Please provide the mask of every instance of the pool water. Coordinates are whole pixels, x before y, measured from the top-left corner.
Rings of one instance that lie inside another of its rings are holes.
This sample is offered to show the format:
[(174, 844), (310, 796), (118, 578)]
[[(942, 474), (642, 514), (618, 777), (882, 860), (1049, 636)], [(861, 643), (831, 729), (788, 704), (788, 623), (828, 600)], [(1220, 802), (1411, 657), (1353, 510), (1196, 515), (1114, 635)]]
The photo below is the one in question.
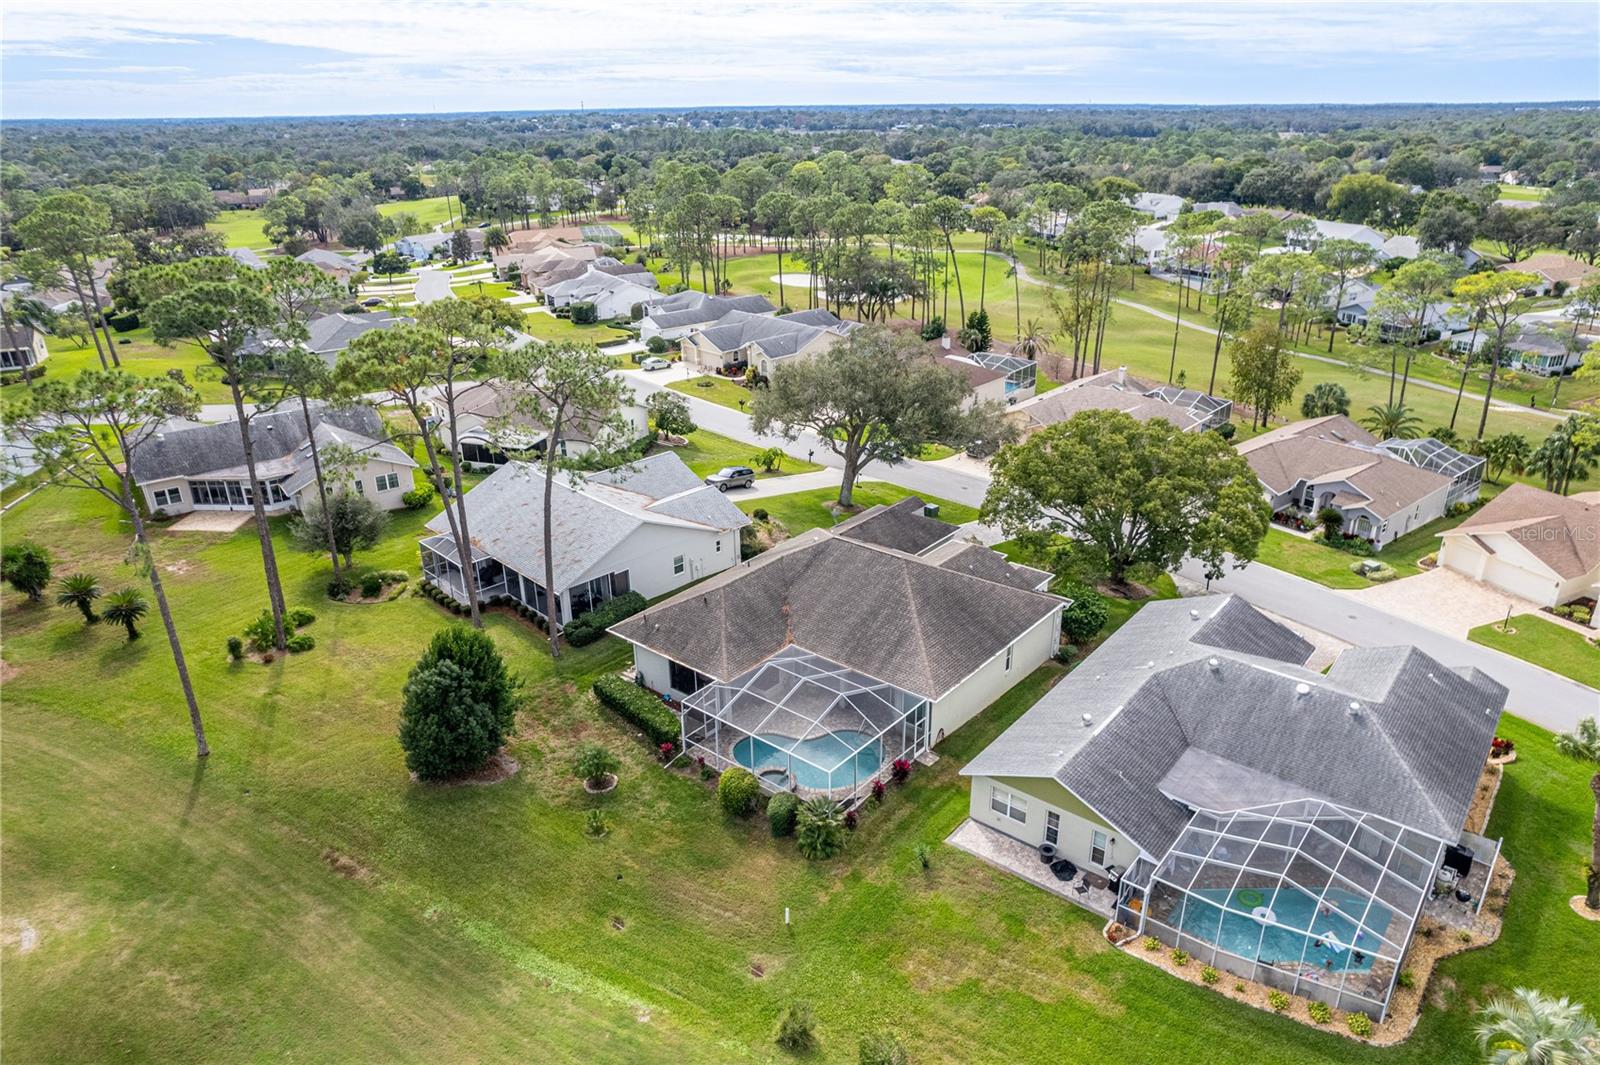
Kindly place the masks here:
[[(732, 756), (740, 764), (759, 774), (762, 770), (789, 768), (799, 786), (818, 790), (851, 787), (874, 776), (882, 765), (881, 747), (869, 734), (853, 731), (844, 731), (801, 741), (776, 734), (761, 734), (736, 741)], [(790, 751), (795, 755), (791, 763)]]
[[(1297, 889), (1280, 887), (1276, 889), (1199, 890), (1190, 892), (1190, 899), (1217, 904), (1205, 905), (1192, 901), (1184, 907), (1181, 930), (1244, 958), (1257, 958), (1264, 963), (1299, 964), (1303, 950), (1305, 965), (1326, 971), (1369, 971), (1379, 940), (1361, 931), (1356, 922), (1340, 911), (1359, 912), (1366, 906), (1365, 898), (1331, 889), (1323, 903)], [(1380, 936), (1388, 926), (1390, 913), (1382, 904), (1375, 901), (1365, 925)], [(1275, 924), (1262, 925), (1250, 913), (1262, 905), (1272, 911)]]

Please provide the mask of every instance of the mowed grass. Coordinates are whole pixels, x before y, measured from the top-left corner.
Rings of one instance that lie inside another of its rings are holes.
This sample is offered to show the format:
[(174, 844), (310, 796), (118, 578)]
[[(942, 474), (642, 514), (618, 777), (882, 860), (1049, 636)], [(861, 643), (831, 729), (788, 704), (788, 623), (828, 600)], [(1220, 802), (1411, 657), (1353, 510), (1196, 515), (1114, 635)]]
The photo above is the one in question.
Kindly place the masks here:
[[(142, 327), (126, 332), (111, 331), (116, 353), (123, 369), (130, 373), (151, 377), (163, 376), (173, 370), (181, 370), (186, 381), (195, 388), (204, 402), (224, 402), (230, 399), (229, 389), (222, 381), (220, 371), (198, 346), (188, 342), (178, 342), (170, 346), (159, 345), (152, 339), (149, 327)], [(70, 380), (86, 369), (99, 369), (101, 364), (93, 341), (87, 339), (80, 345), (65, 337), (51, 337), (46, 339), (50, 355), (44, 364), (48, 379)], [(16, 382), (0, 389), (0, 400), (16, 400), (28, 386)]]
[(403, 213), (415, 216), (418, 224), (414, 233), (403, 233), (398, 236), (409, 236), (433, 231), (439, 225), (449, 223), (453, 216), (459, 225), (459, 205), (452, 196), (447, 207), (447, 198), (442, 195), (417, 199), (397, 201), (379, 204), (376, 209), (381, 216), (387, 217)]
[[(758, 508), (766, 510), (771, 518), (781, 522), (791, 536), (818, 527), (829, 528), (849, 518), (852, 514), (837, 514), (830, 506), (838, 501), (838, 489), (830, 487), (815, 490), (748, 500), (738, 502), (739, 507), (748, 513)], [(977, 519), (977, 511), (972, 507), (908, 489), (886, 482), (872, 481), (856, 484), (853, 493), (854, 506), (861, 509), (880, 504), (889, 505), (914, 495), (928, 503), (940, 506), (939, 519), (955, 524), (963, 524)]]
[(264, 219), (260, 210), (235, 210), (221, 211), (206, 225), (207, 229), (220, 234), (227, 248), (241, 248), (263, 251), (272, 249), (275, 245), (263, 232)]
[(753, 398), (751, 389), (740, 383), (730, 379), (708, 374), (689, 379), (669, 382), (667, 387), (688, 396), (714, 403), (731, 409), (747, 411)]
[(1595, 688), (1600, 688), (1600, 649), (1581, 634), (1533, 614), (1517, 614), (1510, 619), (1510, 632), (1503, 631), (1499, 622), (1474, 627), (1468, 634), (1471, 640), (1525, 660)]
[[(326, 563), (279, 543), (290, 602), (316, 609), (316, 650), (268, 666), (228, 664), (222, 641), (265, 601), (252, 533), (220, 537), (158, 536), (155, 548), (184, 635), (215, 754), (199, 767), (158, 620), (132, 645), (110, 626), (85, 627), (76, 612), (0, 596), (7, 637), (0, 854), (6, 866), (5, 1001), (0, 1034), (16, 1061), (384, 1060), (789, 1061), (770, 1042), (779, 1009), (799, 997), (815, 1004), (822, 1046), (813, 1062), (854, 1062), (861, 1033), (894, 1027), (918, 1063), (1112, 1058), (1132, 1063), (1451, 1062), (1475, 1060), (1470, 1011), (1490, 993), (1526, 985), (1600, 1006), (1592, 969), (1600, 930), (1569, 912), (1592, 809), (1584, 766), (1558, 758), (1546, 733), (1512, 719), (1501, 729), (1519, 744), (1489, 827), (1520, 871), (1501, 943), (1447, 961), (1419, 1029), (1402, 1048), (1379, 1052), (1216, 996), (1112, 950), (1100, 936), (1101, 919), (939, 843), (967, 815), (967, 786), (957, 770), (1059, 679), (1060, 667), (1045, 666), (941, 746), (942, 760), (868, 811), (838, 861), (808, 864), (760, 822), (728, 822), (698, 778), (661, 771), (645, 744), (587, 695), (590, 679), (628, 659), (611, 639), (552, 661), (536, 632), (499, 614), (487, 629), (526, 683), (527, 707), (511, 749), (523, 769), (495, 786), (439, 788), (411, 784), (394, 737), (401, 684), (416, 655), (448, 616), (423, 598), (352, 607), (321, 598)], [(111, 588), (136, 579), (123, 563), (127, 529), (94, 497), (48, 490), (7, 515), (7, 532), (49, 544), (61, 573), (87, 568)], [(570, 772), (578, 745), (594, 741), (622, 756), (621, 786), (607, 797), (587, 797)], [(364, 563), (416, 569), (414, 536), (426, 515), (406, 513)], [(612, 833), (589, 840), (582, 820), (595, 807), (606, 812)], [(918, 868), (916, 844), (933, 846), (932, 869)]]
[(765, 471), (753, 458), (760, 449), (755, 445), (701, 429), (688, 435), (686, 446), (667, 449), (678, 455), (693, 472), (705, 478), (726, 466), (735, 465), (749, 466), (755, 469), (758, 478), (778, 477), (821, 470), (821, 466), (786, 454), (775, 471)]
[(601, 323), (586, 325), (574, 324), (568, 319), (560, 319), (542, 311), (534, 311), (525, 314), (520, 328), (525, 332), (539, 339), (552, 342), (565, 341), (594, 345), (626, 340), (632, 335), (627, 331)]

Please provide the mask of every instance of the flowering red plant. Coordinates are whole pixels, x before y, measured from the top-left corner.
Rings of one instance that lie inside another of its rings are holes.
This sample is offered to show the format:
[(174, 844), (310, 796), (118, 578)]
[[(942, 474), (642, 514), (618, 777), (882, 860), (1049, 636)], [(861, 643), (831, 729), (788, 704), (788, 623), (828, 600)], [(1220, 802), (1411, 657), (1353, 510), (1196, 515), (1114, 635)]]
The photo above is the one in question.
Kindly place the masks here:
[(871, 796), (876, 801), (882, 801), (886, 792), (886, 786), (880, 778), (872, 782), (871, 789)]
[(670, 761), (675, 752), (675, 744), (670, 741), (666, 741), (659, 744), (658, 751), (663, 761)]
[(852, 809), (844, 814), (844, 824), (847, 830), (853, 831), (857, 828), (858, 820), (857, 811)]
[(891, 775), (896, 784), (903, 784), (909, 776), (911, 771), (911, 761), (901, 758), (893, 761)]

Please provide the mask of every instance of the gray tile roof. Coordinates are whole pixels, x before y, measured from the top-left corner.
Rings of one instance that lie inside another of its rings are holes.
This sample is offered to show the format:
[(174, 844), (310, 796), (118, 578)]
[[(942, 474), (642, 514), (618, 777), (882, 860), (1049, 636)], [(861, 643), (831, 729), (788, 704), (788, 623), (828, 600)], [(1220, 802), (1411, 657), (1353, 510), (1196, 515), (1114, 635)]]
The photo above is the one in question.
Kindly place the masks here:
[[(134, 481), (139, 484), (174, 477), (200, 477), (210, 474), (236, 474), (244, 468), (244, 450), (238, 423), (232, 421), (157, 434), (136, 451), (133, 464)], [(307, 440), (306, 423), (297, 409), (256, 415), (249, 423), (255, 457), (261, 477), (294, 473), (300, 466), (295, 454)], [(314, 427), (324, 423), (350, 434), (360, 448), (368, 447), (386, 435), (377, 412), (365, 406), (342, 410), (313, 406), (311, 422)], [(396, 449), (390, 448), (396, 456), (393, 460), (416, 465)]]
[(1017, 589), (939, 567), (900, 552), (861, 543), (814, 529), (612, 627), (614, 633), (718, 680), (728, 681), (788, 646), (799, 645), (833, 661), (927, 698), (937, 699), (1035, 625), (1061, 609), (1059, 597)]
[[(556, 585), (563, 590), (590, 575), (590, 570), (634, 531), (648, 524), (730, 532), (750, 522), (721, 492), (700, 482), (675, 454), (666, 453), (624, 467), (577, 478), (559, 473), (552, 488), (552, 540)], [(515, 460), (500, 467), (465, 495), (473, 549), (492, 556), (531, 579), (543, 581), (545, 562), (542, 528), (544, 479), (540, 467)], [(450, 522), (442, 512), (427, 523), (428, 530), (447, 537)]]
[(1164, 853), (1188, 819), (1187, 811), (1162, 793), (1179, 781), (1191, 794), (1206, 790), (1198, 775), (1208, 764), (1227, 779), (1251, 781), (1228, 809), (1248, 805), (1277, 786), (1283, 794), (1320, 797), (1377, 814), (1447, 839), (1461, 830), (1507, 690), (1477, 671), (1455, 672), (1413, 648), (1355, 648), (1343, 653), (1326, 676), (1305, 668), (1301, 657), (1310, 647), (1287, 631), (1272, 637), (1273, 622), (1231, 596), (1150, 603), (961, 771), (967, 775), (1053, 777), (1153, 856)]
[(833, 527), (834, 534), (864, 543), (875, 544), (914, 554), (922, 554), (953, 537), (959, 527), (922, 514), (925, 504), (920, 498), (912, 496), (890, 505), (875, 505)]

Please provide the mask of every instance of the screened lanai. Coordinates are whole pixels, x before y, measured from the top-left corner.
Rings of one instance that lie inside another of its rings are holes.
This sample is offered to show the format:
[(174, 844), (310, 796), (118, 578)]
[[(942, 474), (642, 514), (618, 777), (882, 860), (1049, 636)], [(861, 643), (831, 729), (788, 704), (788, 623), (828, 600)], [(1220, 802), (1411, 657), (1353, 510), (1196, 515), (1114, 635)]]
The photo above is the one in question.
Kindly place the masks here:
[(1446, 499), (1450, 505), (1475, 499), (1480, 490), (1486, 462), (1484, 457), (1465, 454), (1434, 438), (1401, 439), (1392, 437), (1378, 445), (1381, 449), (1413, 466), (1448, 476), (1452, 482)]
[(928, 746), (929, 700), (792, 645), (727, 683), (709, 684), (684, 700), (680, 712), (686, 754), (702, 757), (719, 769), (738, 764), (754, 772), (765, 790), (774, 792), (792, 790), (804, 796), (823, 795), (842, 801), (858, 797), (898, 759), (914, 757)]
[(1404, 954), (1443, 857), (1445, 842), (1382, 817), (1308, 798), (1225, 813), (1198, 811), (1165, 857), (1152, 870), (1135, 868), (1123, 881), (1119, 908), (1139, 914), (1143, 933), (1186, 951), (1202, 962), (1276, 988), (1382, 1019)]

